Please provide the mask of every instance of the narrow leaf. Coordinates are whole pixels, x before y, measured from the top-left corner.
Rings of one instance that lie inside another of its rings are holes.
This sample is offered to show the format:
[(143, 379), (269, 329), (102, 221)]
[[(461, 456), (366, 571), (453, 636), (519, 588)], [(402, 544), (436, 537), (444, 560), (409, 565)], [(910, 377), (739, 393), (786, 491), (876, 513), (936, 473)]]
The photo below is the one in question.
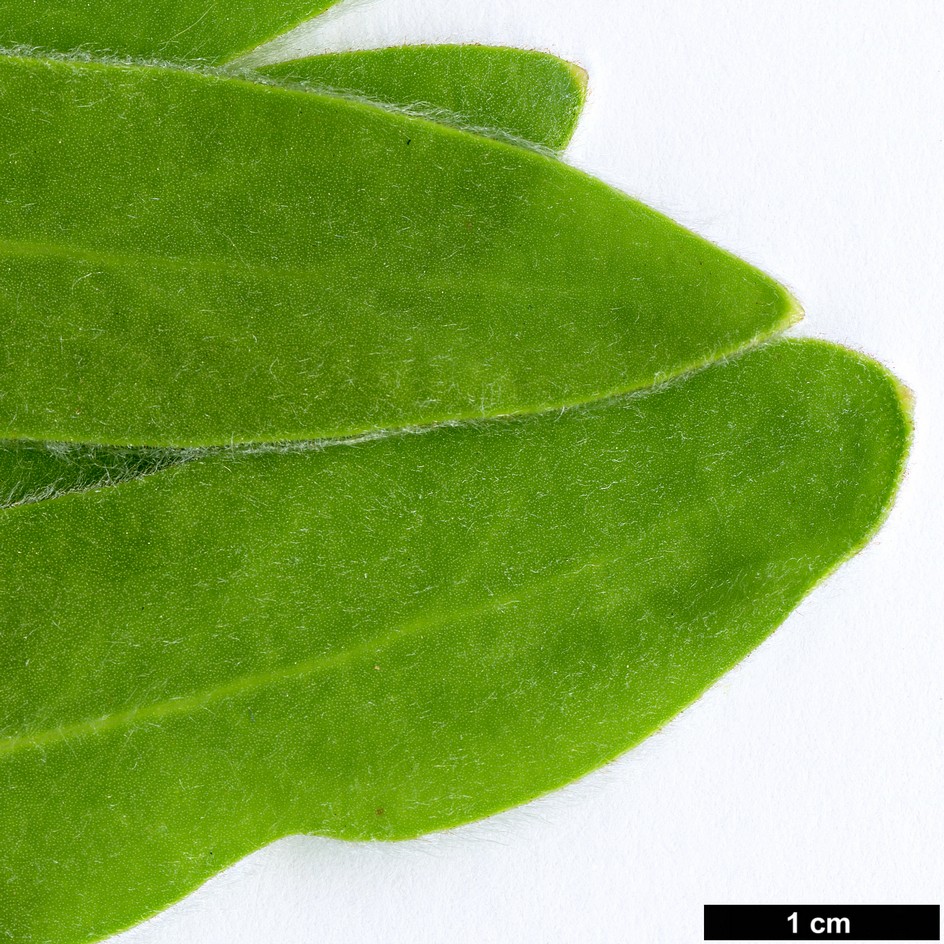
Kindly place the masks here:
[(560, 151), (570, 142), (585, 100), (587, 77), (582, 68), (546, 53), (501, 47), (449, 45), (429, 45), (327, 54), (262, 67), (258, 71), (271, 77), (356, 96), (480, 133), (498, 134)]
[(232, 59), (333, 6), (338, 0), (228, 0), (224, 3), (209, 3), (205, 0), (148, 0), (130, 5), (125, 0), (0, 0), (0, 46), (22, 46), (63, 53), (81, 50), (114, 56), (171, 61), (202, 61), (217, 63)]
[(344, 447), (242, 456), (224, 453), (112, 488), (6, 511), (0, 517), (0, 793), (0, 930), (13, 940), (84, 941), (141, 920), (265, 842), (297, 832), (357, 839), (400, 839), (463, 823), (530, 799), (600, 766), (655, 731), (765, 638), (816, 582), (862, 546), (881, 521), (901, 472), (910, 428), (900, 389), (879, 365), (826, 343), (774, 342), (648, 393), (558, 414), (441, 428)]
[(544, 410), (637, 389), (729, 353), (796, 320), (798, 309), (791, 296), (771, 279), (621, 193), (537, 152), (334, 97), (181, 71), (0, 57), (0, 86), (4, 87), (4, 173), (0, 187), (0, 437), (42, 440), (180, 446), (321, 438), (436, 422)]

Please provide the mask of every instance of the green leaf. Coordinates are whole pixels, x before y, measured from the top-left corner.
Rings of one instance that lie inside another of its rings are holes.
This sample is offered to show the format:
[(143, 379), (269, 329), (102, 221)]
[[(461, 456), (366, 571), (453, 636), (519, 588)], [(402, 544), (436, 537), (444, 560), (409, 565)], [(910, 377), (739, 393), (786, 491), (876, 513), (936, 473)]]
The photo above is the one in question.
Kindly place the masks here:
[(560, 151), (570, 142), (586, 98), (587, 75), (580, 67), (545, 53), (500, 47), (448, 45), (429, 45), (327, 54), (262, 67), (257, 71), (280, 80), (305, 83), (311, 87), (354, 95), (473, 131), (498, 134)]
[(171, 61), (200, 61), (218, 63), (232, 59), (333, 6), (338, 0), (227, 0), (221, 4), (198, 0), (149, 0), (129, 6), (128, 0), (0, 0), (0, 45), (31, 47), (52, 52), (68, 53), (81, 50), (114, 56)]
[(787, 292), (768, 277), (601, 182), (533, 151), (339, 98), (178, 70), (0, 57), (0, 86), (4, 91), (4, 172), (0, 188), (0, 437), (120, 445), (187, 446), (348, 436), (383, 429), (557, 408), (641, 388), (730, 353), (795, 321), (799, 309)]
[(358, 445), (255, 453), (228, 450), (116, 487), (6, 511), (0, 517), (0, 717), (5, 718), (0, 751), (0, 927), (12, 940), (85, 941), (140, 921), (257, 847), (294, 832), (353, 839), (402, 839), (476, 819), (551, 790), (605, 763), (652, 733), (761, 642), (817, 582), (863, 545), (882, 520), (899, 478), (910, 432), (906, 406), (898, 384), (876, 363), (823, 342), (772, 343), (650, 392), (568, 411), (391, 436)]

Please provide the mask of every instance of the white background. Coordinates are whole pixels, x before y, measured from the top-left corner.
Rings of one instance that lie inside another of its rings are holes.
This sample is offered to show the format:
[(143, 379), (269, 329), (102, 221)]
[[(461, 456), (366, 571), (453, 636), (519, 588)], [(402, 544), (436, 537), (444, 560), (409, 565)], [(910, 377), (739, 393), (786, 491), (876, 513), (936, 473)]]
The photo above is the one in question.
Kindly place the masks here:
[(884, 360), (915, 392), (917, 436), (907, 478), (889, 523), (867, 550), (817, 590), (772, 638), (666, 729), (610, 767), (559, 794), (471, 827), (401, 845), (356, 845), (314, 838), (291, 838), (252, 856), (158, 918), (118, 939), (123, 944), (396, 944), (571, 944), (686, 944), (700, 941), (703, 903), (940, 903), (944, 897), (944, 566), (944, 326), (944, 2), (839, 0), (676, 0), (354, 0), (317, 31), (305, 27), (295, 35), (297, 51), (364, 47), (412, 41), (477, 41), (543, 48), (580, 62), (591, 74), (591, 95), (584, 121), (567, 159), (655, 206), (782, 279), (804, 303), (808, 317), (798, 331), (846, 343)]

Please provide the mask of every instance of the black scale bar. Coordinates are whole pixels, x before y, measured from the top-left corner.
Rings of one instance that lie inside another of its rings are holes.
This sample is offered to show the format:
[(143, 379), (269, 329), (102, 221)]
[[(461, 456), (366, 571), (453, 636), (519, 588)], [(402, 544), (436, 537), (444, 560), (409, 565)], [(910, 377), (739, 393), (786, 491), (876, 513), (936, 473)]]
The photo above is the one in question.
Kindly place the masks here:
[(704, 941), (940, 941), (940, 905), (704, 905)]

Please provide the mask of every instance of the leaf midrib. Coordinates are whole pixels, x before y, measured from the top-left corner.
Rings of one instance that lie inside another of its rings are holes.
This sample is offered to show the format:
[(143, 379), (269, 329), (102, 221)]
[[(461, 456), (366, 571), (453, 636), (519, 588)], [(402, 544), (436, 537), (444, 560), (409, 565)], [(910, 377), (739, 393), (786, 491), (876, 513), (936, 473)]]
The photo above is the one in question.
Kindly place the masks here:
[(419, 636), (460, 620), (471, 619), (514, 605), (553, 586), (575, 578), (587, 571), (619, 560), (622, 555), (608, 555), (582, 562), (574, 571), (552, 574), (512, 593), (491, 598), (483, 603), (459, 608), (451, 613), (419, 617), (391, 630), (352, 646), (299, 662), (241, 676), (199, 692), (160, 701), (150, 705), (122, 710), (99, 717), (17, 736), (0, 738), (0, 760), (33, 748), (49, 748), (82, 738), (126, 728), (132, 729), (206, 708), (224, 699), (258, 691), (270, 685), (321, 675), (369, 655), (376, 657), (382, 650), (409, 636)]
[[(137, 264), (168, 268), (178, 271), (206, 271), (240, 275), (252, 274), (275, 278), (287, 276), (300, 281), (318, 281), (325, 271), (330, 271), (333, 281), (338, 282), (343, 274), (355, 283), (365, 277), (356, 268), (347, 273), (339, 272), (337, 259), (332, 257), (329, 266), (316, 261), (308, 268), (270, 266), (198, 255), (184, 257), (137, 251), (116, 252), (99, 250), (63, 243), (0, 238), (0, 256), (31, 259), (47, 258), (74, 261), (118, 268)], [(461, 289), (468, 285), (468, 279), (461, 276), (433, 279), (426, 272), (388, 267), (383, 270), (382, 284), (400, 284), (413, 290), (424, 287), (439, 293), (448, 292), (452, 298), (462, 294)], [(478, 277), (475, 295), (482, 295), (482, 289), (500, 290), (505, 294), (532, 297), (543, 293), (580, 299), (585, 294), (568, 283), (538, 284)], [(376, 273), (371, 273), (370, 281), (378, 281)]]
[(119, 266), (139, 263), (183, 270), (216, 271), (227, 273), (260, 273), (268, 275), (288, 275), (298, 278), (310, 278), (314, 273), (313, 269), (284, 268), (260, 265), (196, 255), (186, 257), (140, 252), (120, 252), (96, 250), (70, 244), (47, 241), (0, 239), (0, 253), (13, 257), (32, 258), (51, 258), (71, 260), (109, 266)]

